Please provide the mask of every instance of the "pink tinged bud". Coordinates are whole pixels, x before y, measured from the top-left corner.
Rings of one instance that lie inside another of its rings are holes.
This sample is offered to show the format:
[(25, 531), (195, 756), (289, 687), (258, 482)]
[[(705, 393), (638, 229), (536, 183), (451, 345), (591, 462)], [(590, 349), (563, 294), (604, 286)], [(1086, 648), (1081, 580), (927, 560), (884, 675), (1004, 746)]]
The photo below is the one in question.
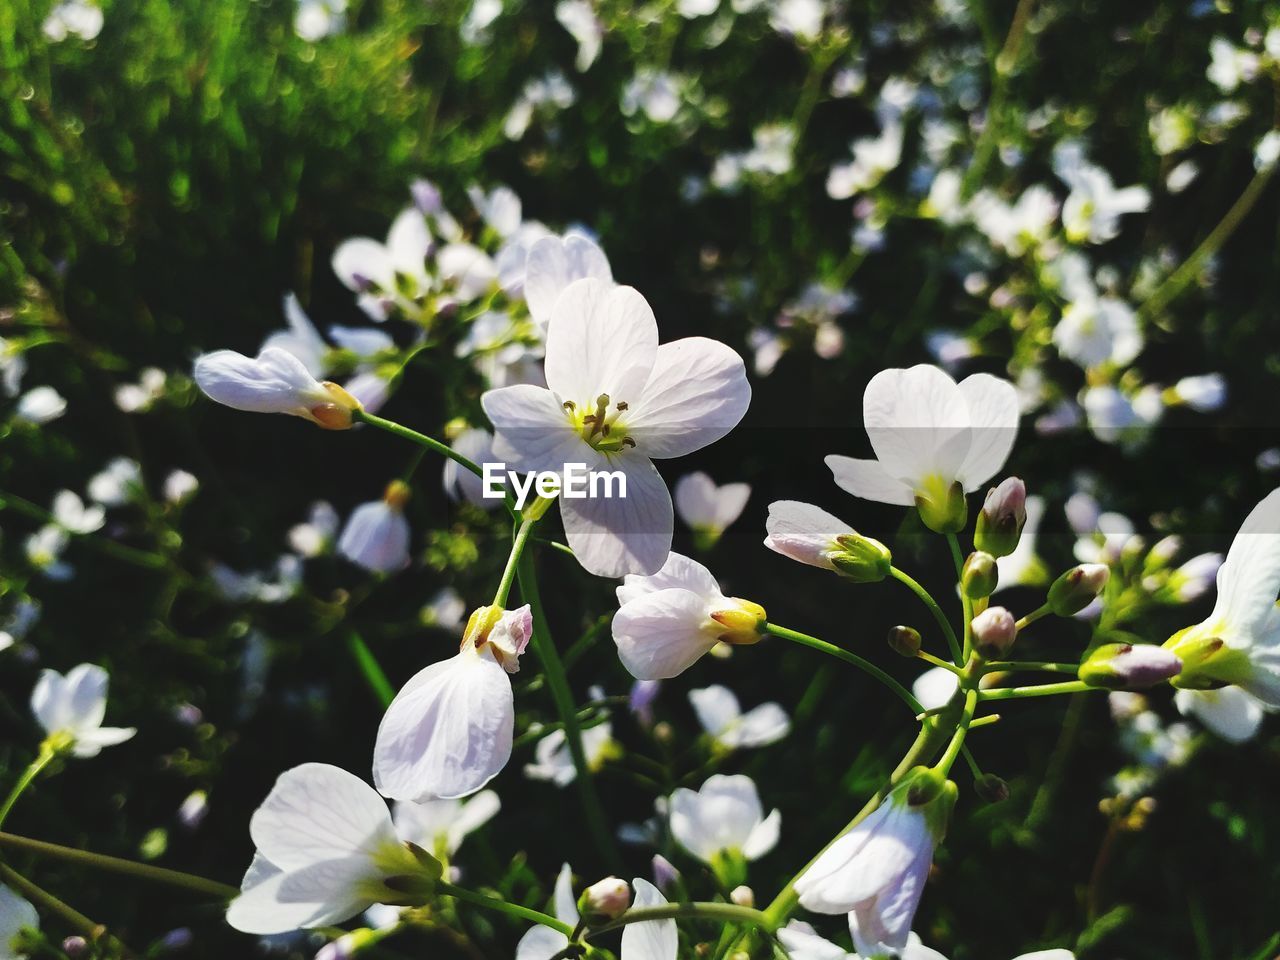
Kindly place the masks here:
[(1010, 477), (988, 492), (976, 524), (974, 539), (975, 548), (997, 557), (1008, 556), (1015, 550), (1026, 522), (1026, 489), (1023, 481), (1015, 477)]
[(486, 639), (486, 647), (509, 674), (519, 671), (519, 658), (524, 652), (532, 635), (533, 626), (530, 606), (527, 604), (517, 609), (503, 612), (497, 622), (490, 631)]
[(1177, 655), (1159, 646), (1147, 644), (1112, 643), (1102, 645), (1089, 654), (1079, 668), (1078, 677), (1091, 686), (1112, 689), (1149, 687), (1175, 677), (1182, 671), (1182, 662)]
[(972, 619), (971, 628), (975, 647), (982, 656), (988, 659), (995, 659), (1005, 656), (1012, 647), (1017, 635), (1017, 628), (1015, 619), (1009, 611), (1002, 607), (990, 607)]
[(681, 875), (678, 869), (668, 860), (660, 854), (656, 854), (652, 860), (651, 867), (654, 884), (661, 889), (668, 889), (680, 880)]
[(592, 885), (585, 890), (579, 902), (579, 907), (583, 914), (598, 922), (615, 919), (627, 910), (631, 903), (631, 891), (627, 883), (619, 878), (610, 876)]
[(913, 658), (919, 653), (922, 643), (922, 639), (918, 630), (908, 626), (899, 625), (890, 629), (888, 636), (888, 644), (895, 653), (905, 657)]
[(740, 885), (731, 890), (730, 897), (731, 902), (739, 906), (748, 907), (754, 907), (755, 903), (755, 898), (753, 890), (748, 886), (744, 885)]
[(1102, 564), (1081, 564), (1063, 573), (1051, 586), (1048, 592), (1047, 603), (1054, 614), (1065, 617), (1072, 616), (1084, 609), (1102, 592), (1109, 578), (1109, 568)]

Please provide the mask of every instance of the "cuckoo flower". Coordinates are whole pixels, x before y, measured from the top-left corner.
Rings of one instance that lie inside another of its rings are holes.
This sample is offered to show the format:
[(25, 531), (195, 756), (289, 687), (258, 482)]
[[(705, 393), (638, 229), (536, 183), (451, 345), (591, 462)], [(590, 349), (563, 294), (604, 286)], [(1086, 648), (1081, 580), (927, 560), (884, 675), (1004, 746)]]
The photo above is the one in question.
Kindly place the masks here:
[(1275, 603), (1280, 592), (1280, 489), (1275, 490), (1254, 507), (1237, 534), (1217, 575), (1218, 596), (1214, 609), (1205, 621), (1177, 632), (1163, 645), (1183, 661), (1183, 671), (1171, 682), (1180, 689), (1207, 690), (1235, 684), (1270, 707), (1280, 707), (1280, 611)]
[(132, 738), (137, 731), (133, 728), (103, 727), (109, 678), (105, 670), (93, 664), (80, 664), (64, 676), (51, 669), (43, 670), (31, 696), (31, 708), (55, 749), (68, 751), (76, 758), (96, 757), (103, 747), (119, 744)]
[[(810, 925), (794, 919), (785, 927), (778, 931), (778, 938), (793, 960), (860, 960), (857, 954), (849, 954), (840, 946), (818, 935)], [(908, 936), (905, 948), (899, 954), (899, 960), (946, 960), (943, 954), (924, 945), (914, 932)], [(1013, 960), (1074, 960), (1074, 955), (1067, 949), (1053, 949), (1020, 955)]]
[(838, 486), (851, 494), (876, 501), (904, 505), (916, 504), (926, 525), (943, 532), (962, 528), (966, 514), (963, 495), (981, 487), (1004, 466), (1017, 432), (1019, 412), (1016, 390), (1010, 382), (985, 374), (975, 374), (957, 384), (943, 370), (926, 364), (909, 368), (883, 370), (870, 380), (863, 397), (864, 421), (876, 459), (866, 460), (834, 455), (825, 458)]
[(250, 821), (250, 833), (256, 848), (255, 856), (242, 881), (240, 894), (228, 907), (227, 922), (245, 933), (274, 934), (341, 923), (379, 902), (422, 903), (433, 881), (440, 876), (440, 863), (401, 841), (385, 803), (375, 790), (354, 775), (328, 764), (307, 763), (283, 773)]
[(719, 487), (706, 473), (697, 472), (680, 477), (675, 486), (674, 495), (676, 512), (694, 532), (701, 545), (711, 546), (741, 514), (750, 495), (751, 487), (744, 483), (730, 483)]
[(425, 261), (433, 242), (427, 220), (421, 211), (414, 207), (403, 209), (392, 224), (385, 243), (366, 237), (357, 237), (344, 241), (334, 252), (331, 264), (334, 272), (345, 286), (358, 293), (360, 307), (375, 321), (384, 321), (391, 313), (405, 291), (413, 300), (431, 287), (431, 280), (426, 271)]
[(374, 781), (380, 793), (393, 799), (418, 801), (464, 797), (483, 787), (505, 766), (511, 754), (514, 724), (514, 702), (509, 674), (519, 671), (519, 659), (531, 636), (532, 623), (529, 605), (507, 612), (496, 606), (478, 608), (471, 616), (457, 656), (428, 666), (411, 678), (389, 706), (378, 730), (374, 758)]
[(779, 838), (781, 815), (776, 809), (765, 817), (754, 781), (743, 775), (712, 775), (697, 792), (686, 788), (678, 788), (670, 797), (670, 830), (677, 842), (695, 857), (712, 866), (726, 859), (755, 860), (771, 851)]
[(829, 846), (794, 884), (802, 906), (818, 913), (847, 914), (856, 950), (862, 955), (896, 954), (904, 950), (937, 844), (944, 834), (957, 791), (954, 785), (933, 771), (919, 767), (907, 775), (872, 814)]
[(721, 685), (715, 685), (702, 689), (694, 689), (689, 692), (689, 699), (702, 726), (716, 743), (727, 749), (764, 747), (785, 737), (790, 732), (790, 721), (785, 711), (778, 703), (768, 702), (742, 713), (737, 697), (728, 688)]
[(628, 575), (616, 591), (620, 606), (612, 621), (612, 634), (624, 667), (639, 680), (670, 679), (688, 668), (719, 642), (749, 644), (760, 640), (759, 624), (766, 619), (764, 608), (750, 601), (725, 597), (708, 568), (674, 551), (659, 571), (651, 576)]
[(214, 401), (241, 411), (291, 414), (307, 419), (327, 429), (347, 429), (352, 425), (352, 413), (361, 408), (360, 402), (343, 388), (329, 381), (321, 382), (311, 375), (304, 363), (291, 353), (278, 347), (266, 347), (254, 359), (227, 349), (198, 356), (194, 369), (194, 377), (201, 390)]
[(516, 470), (563, 472), (571, 463), (592, 471), (622, 473), (625, 485), (606, 484), (602, 495), (559, 498), (567, 540), (585, 569), (598, 575), (615, 577), (630, 573), (653, 574), (664, 564), (672, 540), (673, 508), (669, 492), (651, 460), (684, 456), (725, 436), (744, 416), (751, 396), (742, 359), (726, 345), (704, 338), (687, 338), (658, 346), (657, 324), (647, 301), (631, 287), (616, 287), (595, 278), (574, 281), (556, 300), (547, 340), (545, 369), (548, 388), (517, 384), (485, 392), (482, 403), (496, 430), (494, 456)]
[[(550, 960), (570, 945), (568, 939), (563, 933), (550, 927), (539, 925), (531, 928), (523, 935), (517, 945), (515, 960)], [(569, 863), (564, 863), (557, 877), (553, 897), (553, 912), (557, 919), (571, 927), (576, 927), (580, 919), (572, 886), (572, 873)]]
[(352, 512), (337, 542), (337, 553), (370, 572), (393, 573), (405, 568), (410, 562), (409, 546), (410, 528), (403, 511), (409, 496), (409, 487), (401, 481), (397, 480), (389, 484), (382, 499), (361, 504)]

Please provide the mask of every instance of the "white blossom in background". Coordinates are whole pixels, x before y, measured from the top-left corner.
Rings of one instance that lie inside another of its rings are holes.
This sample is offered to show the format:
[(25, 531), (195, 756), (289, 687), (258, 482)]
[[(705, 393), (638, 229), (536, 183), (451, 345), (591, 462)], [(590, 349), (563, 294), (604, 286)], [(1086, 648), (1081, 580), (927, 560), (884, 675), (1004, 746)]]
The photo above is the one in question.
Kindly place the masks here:
[[(558, 787), (565, 787), (576, 779), (576, 771), (564, 729), (557, 728), (540, 739), (536, 745), (534, 761), (524, 767), (525, 776), (531, 780), (551, 782)], [(581, 741), (589, 770), (598, 770), (606, 759), (617, 752), (617, 746), (612, 737), (612, 725), (607, 721), (592, 725), (581, 731)]]
[[(566, 948), (569, 944), (568, 938), (559, 931), (545, 925), (534, 925), (522, 936), (516, 947), (515, 960), (550, 960)], [(564, 863), (554, 884), (552, 914), (559, 920), (572, 928), (576, 927), (580, 920), (572, 885), (572, 871), (568, 863)]]
[(310, 558), (322, 555), (332, 548), (340, 523), (340, 518), (331, 504), (326, 501), (314, 501), (309, 509), (306, 521), (291, 527), (288, 533), (288, 542), (291, 549), (300, 556)]
[(397, 891), (384, 882), (391, 877), (431, 876), (398, 836), (385, 801), (364, 781), (338, 767), (310, 762), (283, 773), (250, 821), (250, 833), (257, 851), (242, 881), (240, 894), (228, 905), (227, 923), (246, 933), (275, 934), (342, 923), (376, 903), (397, 897)]
[(1231, 743), (1243, 743), (1253, 738), (1260, 727), (1264, 714), (1264, 705), (1257, 699), (1239, 687), (1224, 687), (1216, 690), (1199, 690), (1183, 689), (1176, 692), (1174, 699), (1177, 709), (1185, 716), (1193, 717), (1216, 735)]
[[(793, 960), (862, 960), (855, 954), (850, 954), (838, 945), (818, 935), (812, 926), (802, 921), (793, 920), (777, 932), (778, 938)], [(946, 960), (945, 956), (939, 952), (923, 945), (918, 935), (913, 932), (908, 937), (905, 946), (898, 955), (898, 960)], [(1074, 955), (1067, 949), (1052, 949), (1019, 955), (1012, 960), (1075, 960)]]
[(1037, 184), (1025, 189), (1014, 204), (1010, 205), (993, 191), (981, 190), (969, 201), (967, 211), (977, 229), (985, 235), (992, 245), (1013, 256), (1021, 256), (1030, 249), (1038, 248), (1048, 240), (1059, 211), (1058, 201), (1047, 187)]
[(73, 35), (84, 41), (94, 40), (100, 33), (104, 24), (103, 12), (98, 5), (87, 0), (65, 0), (56, 4), (43, 22), (42, 31), (51, 42), (60, 42)]
[(705, 472), (695, 472), (681, 477), (674, 487), (674, 503), (677, 514), (693, 531), (713, 542), (739, 517), (745, 507), (751, 491), (750, 485), (743, 483), (731, 483), (719, 486)]
[(361, 504), (352, 512), (338, 539), (336, 547), (338, 554), (368, 571), (386, 574), (398, 572), (410, 564), (409, 544), (411, 533), (404, 509), (409, 496), (408, 485), (400, 481), (393, 481), (388, 487), (382, 499)]
[(444, 587), (434, 596), (423, 609), (422, 618), (426, 624), (448, 630), (461, 630), (466, 612), (465, 602), (453, 587)]
[(177, 505), (184, 503), (194, 496), (199, 488), (199, 479), (187, 470), (177, 469), (170, 472), (166, 477), (162, 487), (162, 492), (165, 500), (168, 504)]
[(437, 799), (420, 802), (398, 801), (394, 806), (393, 820), (399, 837), (416, 844), (440, 859), (451, 858), (458, 850), (466, 836), (478, 830), (499, 812), (501, 805), (498, 795), (493, 790), (483, 790), (466, 799)]
[(612, 271), (606, 255), (596, 241), (581, 232), (571, 231), (562, 236), (550, 235), (539, 238), (529, 247), (525, 268), (523, 292), (531, 317), (545, 335), (561, 295), (574, 281), (591, 278), (610, 285), (613, 281)]
[(1224, 406), (1227, 398), (1227, 388), (1225, 378), (1220, 374), (1213, 373), (1186, 377), (1177, 381), (1170, 390), (1177, 401), (1190, 407), (1195, 411), (1203, 413), (1216, 412)]
[(1164, 405), (1158, 388), (1147, 384), (1131, 396), (1112, 385), (1087, 386), (1081, 397), (1081, 403), (1090, 431), (1102, 442), (1134, 447), (1144, 442), (1164, 414)]
[(625, 116), (634, 116), (640, 111), (654, 124), (666, 124), (674, 119), (682, 103), (681, 78), (667, 71), (660, 70), (642, 65), (622, 89), (620, 108)]
[(758, 859), (773, 849), (779, 838), (781, 815), (775, 808), (766, 818), (754, 782), (744, 775), (712, 775), (696, 792), (686, 788), (678, 788), (670, 797), (670, 829), (673, 837), (688, 852), (710, 866), (725, 856), (739, 856), (749, 861)]
[(69, 542), (69, 535), (64, 528), (56, 524), (46, 524), (24, 540), (24, 549), (28, 562), (44, 576), (51, 580), (62, 581), (70, 579), (75, 573), (70, 564), (60, 559)]
[(754, 748), (763, 747), (781, 740), (790, 732), (790, 719), (781, 705), (775, 702), (767, 702), (742, 713), (738, 700), (731, 690), (721, 685), (714, 685), (706, 688), (691, 690), (688, 695), (700, 723), (708, 735), (719, 745), (727, 749)]
[(1237, 686), (1272, 708), (1280, 707), (1280, 610), (1276, 603), (1280, 588), (1280, 489), (1275, 490), (1255, 506), (1241, 526), (1217, 575), (1218, 596), (1214, 609), (1205, 621), (1175, 633), (1163, 646), (1183, 659), (1183, 672), (1171, 681), (1175, 687), (1190, 689), (1214, 689), (1229, 685)]
[(24, 930), (39, 931), (39, 917), (34, 905), (5, 885), (0, 884), (0, 960), (17, 960), (28, 955), (25, 951), (19, 954), (18, 949), (22, 940), (21, 935)]
[(954, 672), (943, 667), (934, 667), (921, 674), (912, 684), (912, 694), (926, 710), (938, 709), (949, 703), (958, 687), (958, 678)]
[(20, 346), (16, 341), (7, 340), (0, 335), (0, 393), (9, 398), (16, 397), (21, 390), (22, 381), (27, 369), (27, 363)]
[(140, 465), (134, 460), (123, 456), (110, 461), (103, 470), (93, 476), (89, 481), (86, 489), (91, 500), (106, 507), (119, 507), (138, 499), (144, 495), (143, 480)]
[(1144, 339), (1134, 310), (1121, 299), (1107, 295), (1083, 297), (1073, 300), (1066, 305), (1052, 335), (1054, 344), (1062, 355), (1076, 363), (1086, 371), (1107, 364), (1123, 367), (1133, 361), (1143, 349)]
[(299, 0), (294, 18), (294, 30), (298, 37), (308, 42), (315, 42), (327, 36), (339, 34), (345, 30), (346, 21), (347, 0)]
[(670, 549), (674, 515), (670, 494), (651, 460), (684, 456), (718, 440), (736, 426), (746, 412), (751, 393), (741, 357), (721, 342), (695, 337), (659, 345), (656, 319), (644, 298), (631, 287), (615, 287), (594, 278), (575, 281), (558, 298), (548, 333), (545, 371), (548, 388), (517, 385), (486, 391), (481, 402), (495, 429), (494, 456), (515, 470), (564, 472), (566, 463), (584, 464), (587, 471), (619, 471), (626, 477), (626, 495), (558, 499), (567, 540), (584, 569), (601, 576), (653, 573), (662, 566)]
[[(447, 459), (442, 471), (442, 484), (447, 495), (454, 500), (461, 500), (485, 510), (493, 509), (502, 503), (501, 499), (485, 497), (482, 479), (452, 459)], [(471, 460), (482, 467), (485, 462), (493, 459), (492, 453), (493, 435), (481, 428), (468, 428), (459, 432), (450, 445), (454, 452)]]
[(102, 748), (122, 743), (135, 736), (135, 728), (102, 727), (105, 716), (109, 678), (105, 670), (93, 664), (81, 664), (64, 675), (50, 669), (43, 670), (31, 696), (31, 709), (50, 740), (66, 740), (62, 746), (78, 758), (96, 757)]
[(1143, 212), (1150, 207), (1150, 192), (1143, 186), (1116, 188), (1109, 172), (1087, 162), (1079, 145), (1074, 143), (1060, 144), (1054, 153), (1054, 171), (1072, 190), (1062, 206), (1063, 225), (1069, 240), (1075, 242), (1103, 243), (1117, 237), (1120, 229), (1120, 217), (1124, 214)]
[(757, 603), (724, 596), (715, 578), (705, 566), (673, 551), (658, 572), (649, 576), (631, 574), (615, 589), (620, 606), (612, 621), (612, 635), (624, 667), (638, 680), (660, 680), (678, 676), (720, 642), (749, 643), (759, 638), (756, 626), (766, 613)]
[(47, 424), (61, 417), (67, 409), (67, 402), (52, 386), (38, 386), (24, 393), (18, 400), (14, 414), (17, 420), (36, 425)]
[(1206, 77), (1224, 94), (1234, 93), (1242, 84), (1252, 82), (1258, 74), (1259, 60), (1257, 53), (1237, 47), (1224, 37), (1218, 36), (1210, 41), (1209, 52), (1211, 61), (1206, 71)]
[(456, 799), (474, 793), (500, 772), (510, 757), (515, 721), (514, 700), (509, 674), (519, 671), (519, 658), (531, 638), (532, 620), (529, 605), (508, 612), (485, 606), (475, 611), (457, 656), (423, 668), (402, 687), (385, 714), (378, 730), (374, 756), (374, 783), (383, 795), (398, 800)]
[(1172, 572), (1169, 578), (1169, 584), (1180, 602), (1189, 602), (1198, 598), (1208, 591), (1215, 584), (1217, 574), (1225, 558), (1221, 553), (1208, 552), (1191, 557)]
[(599, 54), (603, 40), (604, 28), (589, 0), (560, 0), (555, 9), (556, 19), (579, 45), (575, 65), (578, 72), (584, 72), (592, 66)]
[(805, 43), (818, 39), (821, 34), (826, 6), (822, 0), (772, 0), (770, 7), (770, 25), (779, 33)]
[(856, 496), (890, 504), (911, 505), (919, 500), (944, 501), (958, 482), (966, 493), (977, 490), (1004, 466), (1017, 433), (1019, 412), (1016, 390), (1010, 382), (985, 374), (974, 374), (958, 384), (941, 369), (924, 364), (907, 369), (888, 369), (876, 374), (868, 384), (863, 399), (864, 424), (877, 459), (867, 460), (834, 455), (825, 458), (838, 486)]
[(1103, 511), (1097, 500), (1089, 493), (1081, 491), (1072, 495), (1065, 504), (1064, 511), (1070, 528), (1078, 536), (1072, 552), (1080, 563), (1098, 563), (1110, 566), (1115, 564), (1126, 551), (1132, 552), (1142, 547), (1142, 541), (1136, 534), (1133, 522), (1122, 514), (1112, 511)]
[(467, 188), (468, 197), (476, 211), (487, 226), (491, 228), (500, 238), (511, 237), (521, 227), (523, 206), (519, 197), (510, 187), (499, 185), (487, 192), (475, 184)]
[(165, 395), (168, 383), (168, 377), (164, 370), (154, 367), (147, 367), (142, 370), (136, 383), (120, 384), (113, 394), (117, 408), (127, 413), (141, 413), (149, 409)]
[(105, 522), (105, 509), (100, 505), (86, 506), (85, 502), (75, 493), (69, 490), (61, 490), (54, 496), (51, 512), (54, 522), (69, 532), (79, 534), (87, 534), (101, 529)]
[(686, 19), (693, 19), (704, 16), (709, 16), (715, 13), (719, 7), (721, 0), (677, 0), (676, 8), (678, 13)]
[(846, 199), (875, 186), (890, 172), (897, 167), (900, 161), (904, 134), (902, 126), (895, 122), (885, 125), (877, 137), (859, 139), (851, 144), (853, 160), (833, 166), (826, 181), (827, 194), (833, 199), (839, 200)]
[(39, 603), (28, 597), (20, 597), (7, 615), (0, 619), (0, 651), (11, 648), (17, 643), (23, 641), (40, 618), (41, 610)]
[(576, 93), (563, 74), (556, 70), (551, 70), (542, 76), (529, 80), (507, 114), (503, 127), (504, 135), (511, 140), (521, 140), (536, 116), (548, 117), (573, 105), (576, 101)]
[[(431, 280), (426, 271), (425, 260), (433, 245), (430, 229), (423, 212), (414, 206), (401, 211), (391, 225), (385, 243), (366, 237), (358, 237), (346, 240), (335, 249), (331, 262), (334, 273), (345, 286), (358, 294), (358, 305), (374, 321), (383, 322), (399, 307), (412, 307), (414, 301), (432, 287)], [(407, 301), (397, 282), (399, 277), (409, 288)]]

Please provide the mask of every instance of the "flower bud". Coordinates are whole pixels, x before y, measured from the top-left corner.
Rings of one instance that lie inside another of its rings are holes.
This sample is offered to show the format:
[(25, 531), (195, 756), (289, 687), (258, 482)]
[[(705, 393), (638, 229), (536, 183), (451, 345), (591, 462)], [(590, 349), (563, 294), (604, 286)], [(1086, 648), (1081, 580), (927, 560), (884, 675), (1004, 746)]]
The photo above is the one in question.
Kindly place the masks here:
[(1009, 788), (1007, 782), (995, 775), (984, 773), (974, 781), (974, 792), (984, 801), (992, 804), (1006, 800), (1009, 796)]
[(988, 492), (976, 522), (974, 538), (975, 548), (997, 557), (1007, 556), (1015, 551), (1026, 520), (1026, 489), (1023, 481), (1015, 477), (1010, 477)]
[(62, 950), (66, 955), (74, 960), (84, 957), (88, 957), (90, 953), (88, 942), (84, 937), (76, 935), (65, 937), (62, 946)]
[(971, 623), (971, 630), (975, 648), (980, 655), (988, 659), (995, 659), (1007, 655), (1015, 640), (1018, 632), (1015, 619), (1009, 611), (1002, 607), (991, 607), (974, 617)]
[(1180, 659), (1182, 666), (1180, 673), (1171, 679), (1171, 684), (1179, 689), (1210, 690), (1247, 681), (1252, 676), (1253, 667), (1246, 652), (1228, 646), (1223, 639), (1205, 630), (1202, 624), (1180, 630), (1161, 647)]
[(615, 919), (627, 910), (631, 903), (631, 893), (629, 885), (620, 878), (609, 876), (585, 889), (579, 900), (578, 906), (581, 913), (588, 923), (601, 923)]
[(840, 548), (840, 552), (833, 552), (828, 558), (839, 574), (855, 582), (862, 583), (878, 582), (888, 576), (892, 563), (892, 554), (888, 547), (879, 541), (855, 532), (836, 536), (835, 542)]
[(1149, 687), (1177, 676), (1181, 672), (1182, 663), (1176, 654), (1161, 647), (1149, 644), (1108, 643), (1100, 646), (1091, 652), (1081, 664), (1078, 671), (1078, 678), (1090, 686), (1112, 689)]
[(754, 891), (748, 886), (744, 885), (740, 885), (731, 890), (730, 897), (731, 902), (739, 906), (748, 907), (754, 907), (755, 903)]
[(964, 563), (961, 574), (961, 587), (966, 596), (972, 599), (980, 599), (988, 597), (995, 591), (998, 580), (998, 571), (995, 557), (988, 553), (980, 551), (976, 551), (968, 556)]
[(1055, 615), (1066, 617), (1072, 616), (1085, 608), (1101, 593), (1109, 578), (1109, 568), (1102, 564), (1081, 564), (1063, 573), (1050, 587), (1047, 598), (1047, 604)]
[(922, 639), (919, 631), (911, 627), (903, 625), (898, 625), (891, 628), (888, 634), (888, 644), (893, 651), (902, 656), (912, 658), (919, 653), (922, 643)]
[(345, 430), (352, 426), (354, 413), (363, 409), (361, 402), (341, 386), (331, 381), (322, 381), (321, 386), (329, 396), (330, 400), (312, 406), (309, 411), (311, 418), (321, 427), (332, 430)]
[(938, 533), (957, 533), (965, 527), (967, 520), (967, 503), (962, 483), (955, 481), (947, 487), (925, 490), (916, 490), (915, 495), (915, 503), (922, 521), (928, 528)]
[(754, 644), (763, 637), (762, 624), (768, 621), (765, 609), (759, 604), (738, 598), (728, 598), (729, 606), (713, 611), (710, 618), (725, 629), (717, 636), (722, 642), (739, 645)]
[(669, 889), (681, 879), (680, 871), (666, 858), (659, 854), (655, 854), (651, 862), (651, 869), (654, 885), (663, 890)]

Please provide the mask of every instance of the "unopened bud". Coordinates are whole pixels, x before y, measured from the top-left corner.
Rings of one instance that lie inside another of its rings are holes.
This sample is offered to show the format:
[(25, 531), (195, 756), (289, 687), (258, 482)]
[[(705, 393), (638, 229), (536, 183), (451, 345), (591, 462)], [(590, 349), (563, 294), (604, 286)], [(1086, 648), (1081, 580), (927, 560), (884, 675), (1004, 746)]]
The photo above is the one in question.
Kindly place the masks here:
[(961, 576), (961, 586), (966, 596), (972, 599), (980, 599), (988, 597), (995, 591), (998, 581), (998, 571), (995, 557), (983, 551), (976, 551), (968, 556), (963, 565)]
[(588, 923), (601, 923), (615, 919), (627, 910), (631, 903), (631, 893), (629, 885), (623, 880), (611, 875), (590, 886), (582, 893), (578, 904), (579, 910)]
[(832, 553), (829, 558), (838, 573), (850, 580), (861, 583), (878, 582), (888, 576), (892, 565), (892, 553), (886, 545), (873, 538), (854, 532), (837, 536), (835, 541), (842, 551)]
[(1050, 587), (1047, 598), (1047, 604), (1054, 614), (1065, 617), (1072, 616), (1085, 608), (1101, 593), (1109, 578), (1109, 568), (1102, 564), (1081, 564), (1063, 573)]
[(987, 659), (995, 659), (1005, 656), (1012, 647), (1017, 635), (1016, 620), (1008, 610), (1002, 607), (991, 607), (974, 617), (971, 623), (971, 630), (975, 648), (980, 655)]
[(731, 902), (739, 906), (746, 907), (754, 907), (755, 903), (754, 891), (748, 886), (744, 885), (740, 885), (731, 890), (730, 897)]
[(62, 943), (62, 950), (67, 956), (76, 960), (80, 958), (89, 956), (89, 946), (87, 941), (83, 936), (67, 936)]
[(996, 775), (984, 773), (974, 781), (974, 792), (983, 800), (988, 803), (996, 803), (1005, 800), (1009, 797), (1009, 788), (1007, 782)]
[(891, 628), (888, 634), (888, 644), (893, 651), (902, 656), (912, 658), (919, 653), (922, 643), (922, 639), (919, 631), (911, 627), (903, 625), (898, 625)]
[(1182, 662), (1175, 654), (1161, 647), (1149, 644), (1110, 643), (1100, 646), (1091, 652), (1080, 666), (1078, 672), (1078, 678), (1090, 686), (1113, 689), (1149, 687), (1177, 676), (1181, 672)]
[(659, 854), (655, 854), (651, 862), (651, 869), (654, 885), (663, 890), (668, 889), (680, 880), (680, 872), (668, 859)]
[(915, 503), (922, 521), (928, 528), (938, 533), (957, 533), (965, 527), (967, 520), (967, 502), (962, 483), (956, 481), (944, 488), (939, 484), (931, 489), (915, 491)]
[(974, 537), (975, 548), (997, 557), (1007, 556), (1015, 551), (1026, 520), (1026, 489), (1023, 481), (1015, 477), (1010, 477), (988, 492), (976, 522)]
[(739, 645), (754, 644), (764, 637), (762, 627), (767, 621), (766, 611), (760, 604), (739, 598), (727, 598), (730, 605), (710, 613), (711, 619), (725, 629), (717, 636), (722, 642)]

